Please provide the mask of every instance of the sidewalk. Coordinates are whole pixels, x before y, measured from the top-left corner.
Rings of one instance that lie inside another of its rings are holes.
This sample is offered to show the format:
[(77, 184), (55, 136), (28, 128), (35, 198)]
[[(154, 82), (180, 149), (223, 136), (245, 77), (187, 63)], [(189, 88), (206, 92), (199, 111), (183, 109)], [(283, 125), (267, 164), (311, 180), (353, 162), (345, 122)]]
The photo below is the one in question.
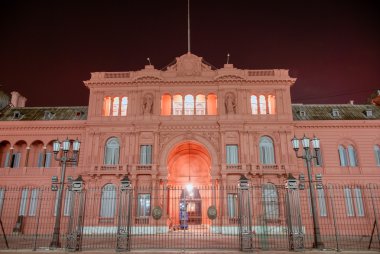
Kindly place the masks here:
[[(238, 254), (243, 254), (248, 252), (243, 252), (231, 250), (186, 250), (182, 251), (176, 250), (134, 250), (130, 252), (117, 252), (114, 250), (96, 250), (92, 251), (72, 252), (66, 252), (63, 250), (45, 250), (41, 249), (36, 251), (28, 250), (0, 250), (0, 254), (33, 254), (40, 253), (63, 254), (72, 253), (95, 254), (115, 253), (146, 254), (164, 254), (162, 253), (177, 254), (183, 253), (192, 254)], [(316, 250), (307, 250), (295, 252), (294, 251), (290, 251), (260, 250), (255, 250), (248, 253), (273, 254), (294, 254), (299, 253), (322, 254), (334, 254), (338, 253), (347, 254), (376, 254), (380, 252), (375, 250), (369, 251), (344, 251), (338, 252), (334, 250), (322, 250), (324, 251)]]

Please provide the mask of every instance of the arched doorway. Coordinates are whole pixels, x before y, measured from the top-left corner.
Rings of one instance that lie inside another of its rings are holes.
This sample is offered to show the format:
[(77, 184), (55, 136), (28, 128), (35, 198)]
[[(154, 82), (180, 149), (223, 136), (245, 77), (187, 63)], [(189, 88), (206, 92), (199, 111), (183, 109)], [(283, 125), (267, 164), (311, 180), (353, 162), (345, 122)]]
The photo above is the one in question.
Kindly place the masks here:
[(167, 162), (168, 168), (168, 183), (173, 186), (185, 186), (191, 183), (194, 186), (204, 186), (209, 185), (210, 181), (210, 176), (211, 158), (206, 148), (201, 144), (192, 141), (188, 141), (179, 144), (173, 148), (170, 152), (168, 156)]
[(168, 194), (168, 197), (170, 201), (168, 205), (169, 213), (172, 223), (182, 229), (188, 229), (188, 225), (198, 225), (205, 224), (206, 218), (206, 206), (210, 201), (209, 189), (206, 187), (210, 186), (210, 178), (211, 158), (207, 150), (202, 144), (192, 141), (185, 141), (175, 146), (170, 152), (167, 159), (168, 171), (168, 182), (170, 190)]

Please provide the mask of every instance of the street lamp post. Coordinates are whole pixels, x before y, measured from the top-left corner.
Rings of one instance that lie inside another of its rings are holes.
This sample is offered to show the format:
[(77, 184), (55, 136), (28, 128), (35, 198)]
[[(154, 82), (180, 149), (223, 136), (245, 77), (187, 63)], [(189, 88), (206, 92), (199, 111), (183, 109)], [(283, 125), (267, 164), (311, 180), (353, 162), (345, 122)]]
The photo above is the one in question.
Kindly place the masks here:
[[(291, 140), (293, 148), (296, 154), (296, 157), (304, 159), (306, 162), (308, 177), (310, 194), (311, 202), (311, 207), (313, 222), (314, 240), (313, 247), (319, 249), (323, 249), (324, 245), (321, 239), (320, 230), (317, 213), (316, 212), (316, 203), (314, 189), (312, 183), (311, 162), (313, 158), (318, 158), (312, 154), (310, 150), (310, 139), (304, 135), (304, 136), (301, 140), (303, 148), (305, 153), (302, 155), (298, 155), (299, 145), (300, 140), (295, 137)], [(311, 141), (316, 154), (320, 147), (320, 141), (318, 138), (314, 137)]]
[[(59, 248), (60, 246), (59, 233), (60, 235), (60, 224), (61, 216), (62, 200), (65, 178), (66, 165), (69, 161), (70, 163), (77, 162), (77, 155), (79, 151), (80, 147), (80, 143), (77, 138), (72, 144), (73, 148), (73, 152), (70, 156), (68, 152), (69, 152), (71, 144), (70, 140), (67, 137), (66, 140), (62, 141), (62, 147), (60, 141), (56, 140), (53, 144), (54, 159), (61, 163), (61, 178), (60, 185), (58, 189), (58, 196), (57, 206), (53, 236), (52, 240), (50, 244), (50, 248)], [(57, 156), (61, 149), (63, 153), (60, 158)], [(57, 190), (56, 186), (53, 183), (52, 190)], [(57, 182), (57, 176), (52, 178)]]

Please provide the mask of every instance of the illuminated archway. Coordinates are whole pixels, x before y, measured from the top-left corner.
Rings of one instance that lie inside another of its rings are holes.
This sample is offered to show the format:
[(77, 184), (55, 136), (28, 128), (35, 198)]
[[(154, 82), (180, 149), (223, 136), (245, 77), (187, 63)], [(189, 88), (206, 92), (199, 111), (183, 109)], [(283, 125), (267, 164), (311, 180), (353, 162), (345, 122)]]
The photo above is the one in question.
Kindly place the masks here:
[(196, 142), (192, 141), (186, 141), (179, 144), (172, 148), (167, 158), (168, 176), (168, 183), (172, 185), (178, 185), (185, 186), (190, 183), (196, 186), (204, 186), (210, 184), (210, 178), (211, 158), (209, 153), (206, 148), (202, 145)]

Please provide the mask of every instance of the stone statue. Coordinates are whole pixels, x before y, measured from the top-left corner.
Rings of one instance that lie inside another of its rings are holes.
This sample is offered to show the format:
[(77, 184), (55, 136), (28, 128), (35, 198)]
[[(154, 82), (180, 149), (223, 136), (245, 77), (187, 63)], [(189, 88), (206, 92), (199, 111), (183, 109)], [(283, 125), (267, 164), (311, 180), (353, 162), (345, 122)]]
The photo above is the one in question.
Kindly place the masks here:
[(235, 114), (236, 112), (236, 104), (234, 98), (235, 97), (231, 94), (227, 94), (225, 100), (226, 113), (229, 114)]
[(153, 99), (151, 95), (146, 95), (143, 100), (143, 111), (144, 115), (146, 114), (150, 114), (152, 113)]

